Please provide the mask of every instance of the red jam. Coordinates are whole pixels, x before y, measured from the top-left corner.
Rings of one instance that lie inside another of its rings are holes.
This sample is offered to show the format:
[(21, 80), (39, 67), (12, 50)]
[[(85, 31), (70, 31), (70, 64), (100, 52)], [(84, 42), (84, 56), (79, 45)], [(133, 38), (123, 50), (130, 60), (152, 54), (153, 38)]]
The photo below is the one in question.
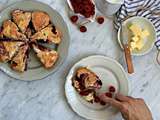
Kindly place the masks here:
[(74, 15), (75, 16), (71, 16), (70, 19), (72, 22), (72, 23), (76, 23), (78, 20), (78, 16)]
[(104, 22), (104, 18), (103, 17), (99, 17), (98, 16), (97, 21), (99, 24), (103, 24)]
[(95, 13), (95, 6), (92, 2), (91, 0), (70, 0), (71, 3), (73, 7), (75, 13), (79, 13), (87, 18), (88, 18), (94, 15)]
[(82, 32), (86, 32), (87, 30), (88, 29), (84, 26), (80, 26), (80, 31)]

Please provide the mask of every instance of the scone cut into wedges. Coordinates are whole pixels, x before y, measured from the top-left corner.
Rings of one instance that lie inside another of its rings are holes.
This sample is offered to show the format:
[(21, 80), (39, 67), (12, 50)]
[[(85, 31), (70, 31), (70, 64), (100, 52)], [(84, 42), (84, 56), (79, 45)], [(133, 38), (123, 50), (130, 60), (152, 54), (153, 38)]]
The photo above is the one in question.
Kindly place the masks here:
[(31, 36), (31, 41), (40, 41), (48, 43), (52, 43), (59, 44), (61, 41), (61, 35), (59, 31), (57, 30), (55, 26), (51, 25), (48, 26), (34, 34), (35, 35)]
[(35, 30), (36, 31), (38, 32), (39, 31), (49, 25), (50, 21), (50, 18), (48, 14), (42, 11), (33, 11), (32, 14), (32, 23)]
[(15, 42), (11, 41), (7, 40), (9, 41), (0, 41), (0, 61), (3, 62), (7, 62), (11, 60), (16, 53), (17, 55), (17, 53), (19, 50), (20, 46), (21, 46), (25, 43), (23, 42)]
[(18, 40), (26, 41), (27, 39), (25, 35), (23, 33), (19, 32), (19, 28), (17, 27), (15, 23), (10, 20), (6, 20), (3, 22), (2, 33), (1, 31), (2, 36), (0, 37), (6, 38)]
[(28, 53), (29, 48), (28, 44), (25, 44), (21, 46), (18, 52), (13, 58), (11, 62), (11, 67), (12, 69), (17, 71), (20, 72), (24, 72), (27, 68)]
[(33, 44), (32, 45), (33, 49), (35, 52), (40, 61), (43, 65), (44, 67), (48, 69), (54, 66), (57, 61), (59, 56), (58, 57), (58, 53), (54, 50), (52, 50), (41, 45)]
[[(35, 55), (42, 64), (43, 67), (47, 69), (52, 68), (58, 60), (59, 56), (58, 52), (53, 49), (47, 48), (47, 43), (49, 45), (53, 45), (50, 43), (56, 44), (56, 47), (60, 44), (61, 40), (61, 36), (60, 32), (57, 27), (56, 28), (50, 19), (50, 16), (44, 11), (29, 11), (18, 9), (12, 10), (10, 14), (12, 18), (4, 20), (1, 26), (0, 31), (0, 62), (7, 63), (9, 64), (10, 68), (18, 72), (23, 72), (27, 70), (27, 65), (29, 61), (28, 60), (29, 55), (31, 51), (30, 48), (36, 53)], [(43, 44), (45, 44), (46, 45), (44, 48)]]
[(96, 94), (96, 90), (101, 88), (102, 84), (102, 82), (96, 74), (86, 67), (81, 67), (77, 69), (73, 78), (72, 79), (72, 84), (73, 86), (80, 95), (87, 101), (93, 103), (95, 100)]
[(13, 11), (12, 11), (11, 15), (14, 22), (18, 27), (22, 33), (25, 33), (28, 27), (31, 20), (31, 12), (20, 10), (15, 10)]

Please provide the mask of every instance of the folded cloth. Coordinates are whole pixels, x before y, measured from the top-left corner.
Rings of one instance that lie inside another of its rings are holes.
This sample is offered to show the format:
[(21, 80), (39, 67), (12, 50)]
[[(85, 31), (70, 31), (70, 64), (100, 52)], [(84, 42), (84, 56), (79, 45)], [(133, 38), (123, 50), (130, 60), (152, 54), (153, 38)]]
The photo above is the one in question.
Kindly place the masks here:
[(114, 20), (115, 26), (116, 29), (118, 30), (120, 27), (122, 22), (130, 17), (135, 16), (140, 16), (144, 17), (148, 19), (152, 22), (156, 29), (157, 35), (157, 40), (159, 41), (155, 43), (159, 43), (160, 41), (160, 0), (124, 0), (124, 4), (121, 7), (119, 11), (118, 13), (117, 11), (115, 22)]

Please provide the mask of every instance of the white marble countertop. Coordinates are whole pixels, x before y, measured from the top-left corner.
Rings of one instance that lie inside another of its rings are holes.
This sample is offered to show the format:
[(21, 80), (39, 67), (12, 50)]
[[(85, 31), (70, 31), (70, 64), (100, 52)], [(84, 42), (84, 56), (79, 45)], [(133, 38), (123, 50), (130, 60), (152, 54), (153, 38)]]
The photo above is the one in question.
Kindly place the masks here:
[[(112, 20), (106, 19), (104, 25), (98, 25), (97, 23), (89, 24), (87, 33), (80, 33), (77, 29), (69, 20), (67, 16), (67, 6), (64, 0), (39, 0), (49, 5), (58, 11), (59, 11), (65, 20), (69, 28), (71, 35), (71, 41), (69, 55), (67, 59), (63, 65), (55, 74), (51, 75), (43, 80), (31, 82), (25, 82), (13, 79), (8, 76), (4, 73), (0, 72), (0, 120), (75, 120), (84, 120), (84, 119), (75, 114), (69, 106), (66, 101), (64, 92), (64, 88), (65, 78), (69, 70), (73, 64), (82, 58), (89, 55), (100, 54), (108, 56), (117, 59), (125, 67), (124, 61), (122, 55), (122, 53), (118, 45), (116, 39), (116, 35), (113, 26)], [(160, 87), (160, 65), (159, 68), (155, 61), (156, 49), (154, 48), (149, 54), (141, 57), (134, 57), (135, 74), (129, 76), (130, 88), (130, 92), (132, 96), (144, 98), (147, 103), (151, 109), (154, 119), (155, 120), (160, 120), (160, 114), (159, 116), (160, 106), (160, 93), (159, 95)], [(0, 8), (3, 9), (9, 4), (19, 0), (0, 0)], [(120, 118), (115, 119), (120, 120)]]

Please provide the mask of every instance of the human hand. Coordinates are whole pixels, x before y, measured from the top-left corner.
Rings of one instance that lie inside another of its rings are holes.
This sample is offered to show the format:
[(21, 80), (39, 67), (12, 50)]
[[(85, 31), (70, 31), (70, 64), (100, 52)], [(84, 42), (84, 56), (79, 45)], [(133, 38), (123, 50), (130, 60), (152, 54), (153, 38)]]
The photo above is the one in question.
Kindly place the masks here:
[(143, 99), (137, 98), (127, 97), (120, 94), (116, 94), (115, 98), (111, 98), (107, 97), (103, 94), (104, 95), (100, 95), (100, 99), (112, 106), (117, 108), (122, 114), (123, 118), (126, 120), (153, 120), (152, 117), (151, 113), (149, 109), (145, 103)]

